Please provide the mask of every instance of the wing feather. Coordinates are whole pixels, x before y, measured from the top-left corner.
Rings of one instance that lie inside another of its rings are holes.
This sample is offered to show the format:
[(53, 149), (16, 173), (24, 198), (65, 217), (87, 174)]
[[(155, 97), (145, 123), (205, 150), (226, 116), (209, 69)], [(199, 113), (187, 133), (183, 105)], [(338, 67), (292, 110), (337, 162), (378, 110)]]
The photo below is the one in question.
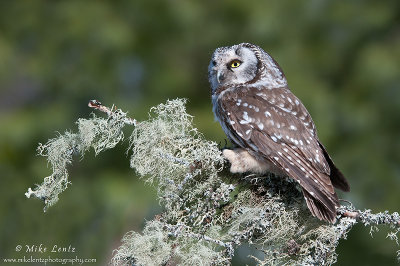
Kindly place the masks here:
[(311, 212), (320, 219), (334, 221), (336, 214), (336, 209), (339, 205), (338, 199), (330, 179), (330, 166), (325, 156), (325, 150), (321, 146), (317, 137), (315, 127), (310, 115), (300, 101), (286, 88), (273, 89), (254, 87), (241, 87), (235, 90), (224, 91), (219, 98), (217, 110), (219, 118), (225, 132), (232, 141), (243, 148), (246, 148), (261, 155), (278, 167), (283, 169), (288, 175), (299, 182), (302, 187), (307, 204)]

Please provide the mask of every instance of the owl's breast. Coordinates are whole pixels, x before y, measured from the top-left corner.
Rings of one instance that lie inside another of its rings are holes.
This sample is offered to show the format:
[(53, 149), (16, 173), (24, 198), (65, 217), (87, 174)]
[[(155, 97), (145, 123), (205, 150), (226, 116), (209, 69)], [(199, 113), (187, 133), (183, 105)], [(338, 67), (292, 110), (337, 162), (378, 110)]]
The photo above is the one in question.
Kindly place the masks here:
[(231, 89), (226, 89), (218, 94), (213, 94), (212, 99), (213, 107), (213, 111), (215, 120), (219, 122), (224, 132), (231, 142), (241, 147), (246, 147), (244, 138), (246, 138), (245, 134), (238, 132), (234, 129), (234, 125), (238, 124), (235, 114), (233, 113), (232, 102), (232, 97), (235, 97), (235, 91)]

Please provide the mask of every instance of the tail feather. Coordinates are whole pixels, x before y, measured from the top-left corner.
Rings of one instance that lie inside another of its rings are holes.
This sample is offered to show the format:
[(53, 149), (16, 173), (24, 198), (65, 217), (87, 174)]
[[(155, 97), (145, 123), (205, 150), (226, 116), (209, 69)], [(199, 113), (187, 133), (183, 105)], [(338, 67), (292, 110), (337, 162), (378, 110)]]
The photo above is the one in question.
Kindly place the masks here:
[(303, 193), (305, 197), (308, 209), (311, 211), (312, 215), (322, 220), (328, 221), (332, 223), (336, 222), (336, 209), (339, 205), (337, 198), (334, 202), (332, 200), (331, 204), (327, 205), (322, 204), (319, 200), (315, 198), (308, 192), (304, 189), (303, 188)]
[(328, 154), (324, 146), (320, 143), (319, 144), (323, 151), (325, 157), (329, 165), (330, 169), (330, 177), (332, 184), (335, 188), (341, 189), (343, 191), (348, 192), (350, 191), (350, 187), (348, 182), (344, 176), (338, 168), (337, 168), (332, 160)]

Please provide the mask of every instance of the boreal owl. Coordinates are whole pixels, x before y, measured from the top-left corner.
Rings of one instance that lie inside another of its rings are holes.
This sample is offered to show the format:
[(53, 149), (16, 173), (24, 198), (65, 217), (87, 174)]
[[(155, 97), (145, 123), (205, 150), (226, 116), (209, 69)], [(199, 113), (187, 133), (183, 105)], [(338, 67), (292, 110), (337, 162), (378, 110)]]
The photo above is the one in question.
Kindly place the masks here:
[(312, 118), (302, 103), (289, 89), (286, 78), (278, 64), (271, 56), (258, 46), (247, 43), (242, 43), (234, 46), (217, 48), (213, 54), (208, 70), (209, 80), (211, 87), (213, 110), (216, 119), (221, 125), (226, 135), (237, 148), (223, 150), (223, 154), (231, 163), (231, 172), (236, 173), (250, 172), (262, 174), (269, 171), (280, 175), (284, 174), (296, 180), (301, 186), (307, 206), (313, 215), (322, 220), (336, 222), (336, 210), (340, 205), (334, 186), (346, 192), (350, 190), (349, 184), (343, 175), (334, 164), (323, 145), (319, 141)]

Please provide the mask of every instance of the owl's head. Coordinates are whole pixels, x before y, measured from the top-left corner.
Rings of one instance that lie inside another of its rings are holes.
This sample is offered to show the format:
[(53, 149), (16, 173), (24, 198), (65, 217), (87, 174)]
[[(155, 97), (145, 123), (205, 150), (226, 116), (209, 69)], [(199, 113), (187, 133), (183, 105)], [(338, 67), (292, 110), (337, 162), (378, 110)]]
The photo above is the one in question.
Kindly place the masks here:
[(269, 85), (279, 87), (286, 85), (286, 80), (284, 75), (280, 68), (273, 58), (261, 48), (255, 45), (247, 43), (242, 43), (237, 45), (226, 47), (221, 47), (216, 49), (213, 54), (208, 69), (208, 76), (212, 91), (213, 94), (219, 87), (224, 86), (248, 84), (262, 82), (265, 87)]

